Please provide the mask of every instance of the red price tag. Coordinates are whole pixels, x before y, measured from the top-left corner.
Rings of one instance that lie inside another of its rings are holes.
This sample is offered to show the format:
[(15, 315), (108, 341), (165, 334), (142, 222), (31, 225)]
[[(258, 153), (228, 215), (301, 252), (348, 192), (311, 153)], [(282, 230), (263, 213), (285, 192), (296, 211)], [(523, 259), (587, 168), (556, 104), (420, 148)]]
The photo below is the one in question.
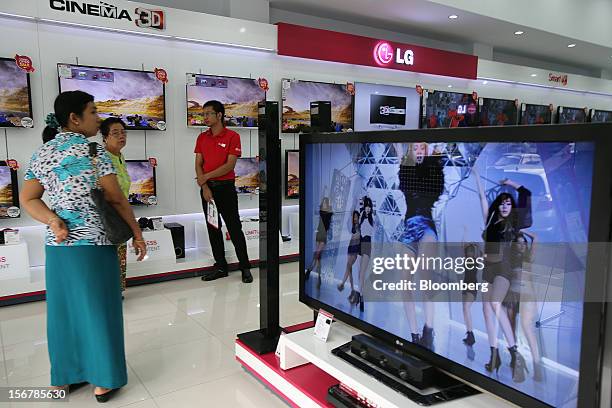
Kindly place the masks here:
[(420, 85), (416, 85), (416, 91), (421, 97), (423, 94), (423, 87)]
[(159, 68), (155, 68), (154, 71), (157, 79), (165, 84), (168, 83), (168, 76), (167, 72), (163, 69)]
[(14, 58), (17, 66), (21, 69), (29, 73), (35, 71), (35, 68), (33, 67), (33, 63), (30, 57), (26, 56), (21, 56), (17, 54)]
[(355, 94), (355, 87), (354, 83), (347, 83), (346, 85), (346, 89), (349, 94), (354, 96)]
[(18, 170), (19, 168), (19, 163), (14, 159), (10, 159), (6, 161), (8, 165), (12, 170)]
[(269, 83), (267, 79), (265, 78), (259, 78), (258, 80), (258, 84), (260, 88), (266, 92), (269, 90)]
[(152, 167), (157, 167), (157, 159), (155, 158), (148, 158), (149, 162)]

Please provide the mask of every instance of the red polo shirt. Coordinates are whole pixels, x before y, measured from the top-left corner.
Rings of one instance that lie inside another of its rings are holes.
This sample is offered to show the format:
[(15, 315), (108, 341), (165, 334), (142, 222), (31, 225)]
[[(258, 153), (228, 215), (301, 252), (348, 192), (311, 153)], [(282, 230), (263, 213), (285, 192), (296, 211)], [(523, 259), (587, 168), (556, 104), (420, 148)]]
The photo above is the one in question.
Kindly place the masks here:
[[(241, 156), (241, 143), (239, 134), (232, 130), (225, 128), (215, 137), (210, 129), (202, 133), (198, 136), (194, 152), (202, 155), (204, 161), (203, 168), (204, 173), (211, 172), (226, 163), (229, 155)], [(235, 172), (232, 170), (224, 175), (210, 180), (231, 180), (235, 179)]]

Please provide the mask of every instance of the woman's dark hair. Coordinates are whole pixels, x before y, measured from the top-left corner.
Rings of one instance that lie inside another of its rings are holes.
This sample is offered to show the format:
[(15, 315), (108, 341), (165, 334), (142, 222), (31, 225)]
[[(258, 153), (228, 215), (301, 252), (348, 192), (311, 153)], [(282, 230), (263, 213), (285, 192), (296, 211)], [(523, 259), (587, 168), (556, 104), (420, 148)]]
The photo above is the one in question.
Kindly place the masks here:
[(356, 232), (355, 217), (357, 217), (357, 223), (358, 225), (360, 221), (359, 218), (360, 213), (358, 211), (354, 210), (352, 214), (351, 223), (351, 231), (354, 235)]
[(207, 101), (203, 106), (203, 109), (207, 107), (211, 107), (215, 112), (215, 113), (219, 113), (223, 114), (221, 119), (223, 124), (224, 124), (225, 116), (225, 109), (224, 105), (220, 102), (216, 100), (209, 100), (211, 101)]
[(100, 126), (100, 131), (105, 141), (108, 136), (110, 131), (111, 126), (115, 124), (121, 124), (124, 129), (128, 128), (127, 127), (127, 126), (123, 120), (119, 118), (115, 117), (109, 117), (102, 121), (102, 122)]
[(511, 211), (509, 215), (505, 220), (505, 230), (508, 231), (513, 229), (517, 227), (518, 223), (518, 214), (516, 210), (517, 205), (515, 200), (512, 194), (504, 192), (497, 196), (489, 208), (489, 219), (486, 227), (495, 223), (500, 216), (499, 211), (499, 207), (502, 203), (504, 201), (509, 199), (512, 207)]
[[(373, 207), (373, 203), (370, 197), (366, 196), (363, 199), (363, 212), (362, 219), (360, 223), (360, 224), (367, 218), (371, 225), (373, 225), (374, 224), (373, 219), (373, 213), (374, 209)], [(370, 207), (371, 209), (370, 213), (368, 215), (365, 210), (366, 207)]]
[(59, 129), (66, 127), (68, 124), (70, 114), (74, 113), (81, 118), (89, 102), (94, 102), (94, 96), (82, 91), (67, 91), (59, 94), (56, 98), (54, 104), (54, 113), (60, 128), (55, 128), (56, 127), (48, 126), (43, 130), (43, 142), (45, 143), (50, 140), (52, 140), (61, 130)]
[(523, 239), (525, 242), (526, 247), (527, 247), (522, 256), (524, 261), (527, 262), (531, 262), (532, 260), (533, 252), (532, 254), (533, 244), (533, 239), (523, 233), (518, 233), (515, 238), (513, 242), (513, 246), (514, 244), (515, 246), (519, 239)]

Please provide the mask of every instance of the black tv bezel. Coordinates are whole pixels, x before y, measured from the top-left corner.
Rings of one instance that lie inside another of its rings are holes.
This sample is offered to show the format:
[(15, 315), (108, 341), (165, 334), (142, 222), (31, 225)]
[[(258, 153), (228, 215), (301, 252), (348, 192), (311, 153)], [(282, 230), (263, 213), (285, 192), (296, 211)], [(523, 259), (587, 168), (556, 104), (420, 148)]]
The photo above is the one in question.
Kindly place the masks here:
[[(554, 109), (551, 108), (551, 104), (548, 105), (540, 104), (524, 103), (524, 101), (521, 105), (519, 115), (519, 120), (518, 124), (520, 125), (527, 126), (535, 126), (548, 125), (553, 124), (553, 116)], [(523, 108), (524, 106), (526, 111), (527, 106), (540, 106), (545, 107), (549, 110), (550, 114), (550, 121), (546, 123), (540, 124), (523, 124), (522, 121), (524, 113), (523, 114), (524, 110)]]
[[(156, 166), (151, 165), (153, 172), (154, 192), (155, 192), (154, 196), (158, 198), (157, 189), (156, 170)], [(126, 164), (126, 170), (127, 168), (127, 163), (132, 162), (146, 162), (150, 163), (150, 160), (146, 159), (136, 160), (138, 159), (131, 159), (129, 160), (125, 160)], [(142, 203), (136, 204), (130, 203), (131, 206), (140, 207), (147, 207), (152, 206), (152, 204), (148, 204)], [(129, 176), (129, 171), (128, 174)], [(129, 202), (129, 197), (128, 200)]]
[[(255, 194), (260, 194), (258, 193), (247, 193), (239, 192), (236, 187), (236, 193), (240, 196), (247, 196)], [(248, 157), (238, 157), (237, 160), (256, 159), (258, 159), (258, 156), (252, 156)], [(259, 173), (258, 172), (258, 177), (260, 177)]]
[[(132, 69), (118, 68), (98, 66), (64, 63), (57, 63), (57, 67), (58, 87), (60, 93), (62, 92), (61, 85), (61, 78), (59, 74), (59, 68), (61, 65), (73, 67), (78, 67), (98, 69), (105, 70), (124, 71), (129, 72), (139, 72), (144, 73), (155, 74), (155, 72), (151, 71)], [(138, 126), (140, 127), (128, 126), (126, 123), (126, 130), (161, 131), (166, 131), (155, 128)], [(163, 121), (167, 123), (167, 118), (166, 89), (166, 85), (162, 82), (163, 95), (164, 105), (164, 112)]]
[(513, 102), (516, 110), (516, 116), (515, 114), (516, 122), (508, 125), (492, 125), (490, 124), (485, 126), (495, 127), (504, 127), (518, 125), (519, 123), (519, 109), (520, 105), (518, 99), (511, 100), (511, 99), (496, 98), (484, 97), (479, 97), (478, 106), (478, 122), (479, 126), (484, 126), (482, 123), (482, 108), (484, 105), (486, 100), (491, 101), (496, 101)]
[[(305, 214), (306, 208), (305, 162), (305, 148), (308, 144), (325, 143), (344, 143), (443, 142), (491, 142), (512, 143), (529, 141), (538, 142), (594, 142), (593, 183), (589, 230), (589, 242), (610, 242), (611, 216), (609, 209), (612, 203), (609, 192), (612, 185), (612, 176), (608, 164), (612, 151), (612, 140), (608, 137), (612, 130), (612, 125), (608, 123), (591, 124), (572, 124), (543, 126), (520, 126), (469, 128), (445, 128), (432, 130), (413, 130), (374, 132), (356, 132), (348, 135), (332, 133), (306, 134), (300, 138), (300, 241), (300, 256), (299, 301), (316, 310), (322, 308), (330, 312), (338, 319), (368, 334), (376, 337), (393, 347), (398, 347), (431, 363), (454, 376), (518, 405), (540, 408), (550, 408), (550, 405), (439, 355), (324, 303), (305, 294), (305, 258)], [(602, 365), (604, 340), (601, 334), (605, 331), (606, 285), (600, 284), (605, 281), (611, 258), (607, 252), (591, 250), (587, 263), (588, 272), (585, 276), (585, 291), (589, 291), (589, 298), (602, 301), (584, 303), (582, 335), (583, 345), (580, 352), (580, 374), (577, 407), (593, 407), (600, 402), (599, 387), (602, 377)], [(591, 340), (587, 347), (585, 338)], [(584, 135), (587, 128), (591, 133)]]
[[(299, 154), (300, 154), (300, 150), (298, 149), (287, 149), (289, 150), (285, 150), (285, 175), (284, 179), (285, 183), (285, 199), (291, 200), (300, 198), (300, 196), (299, 191), (297, 195), (293, 196), (289, 196), (288, 191), (288, 161), (289, 153), (295, 152)], [(298, 174), (301, 170), (300, 169), (300, 162), (299, 157), (298, 155)]]
[[(11, 174), (11, 181), (13, 201), (13, 207), (20, 208), (19, 195), (19, 188), (18, 183), (19, 179), (17, 170), (12, 168), (8, 164), (8, 162), (4, 160), (0, 160), (0, 167), (9, 167)], [(0, 220), (9, 219), (16, 219), (21, 217), (21, 210), (20, 213), (17, 217), (0, 216)]]
[[(423, 90), (423, 95), (421, 95), (421, 105), (420, 112), (419, 129), (459, 129), (457, 128), (443, 127), (433, 128), (429, 128), (425, 126), (427, 117), (426, 110), (426, 104), (430, 93), (442, 92), (447, 93), (451, 93), (463, 95), (467, 95), (473, 99), (476, 106), (476, 110), (475, 115), (476, 119), (476, 123), (465, 127), (469, 128), (473, 128), (478, 126), (480, 111), (479, 107), (478, 98), (474, 99), (474, 93), (471, 94), (463, 92), (457, 92), (453, 91), (432, 89), (433, 90)], [(427, 96), (425, 96), (425, 92), (427, 92)]]
[(592, 108), (589, 110), (588, 117), (588, 122), (591, 123), (612, 123), (610, 122), (592, 122), (592, 118), (595, 112), (606, 112), (611, 114), (612, 116), (612, 111), (608, 110)]
[[(25, 72), (27, 80), (28, 95), (29, 109), (29, 118), (33, 119), (33, 112), (32, 93), (30, 73), (29, 72)], [(13, 126), (5, 124), (0, 123), (0, 128), (27, 129), (23, 126)], [(15, 59), (6, 57), (0, 57), (0, 61), (11, 61), (16, 64)]]
[[(588, 119), (589, 119), (588, 115), (589, 111), (586, 107), (581, 108), (575, 107), (561, 106), (557, 106), (557, 108), (556, 113), (557, 113), (556, 117), (555, 124), (561, 124), (565, 125), (570, 124), (581, 124), (588, 123)], [(583, 111), (585, 116), (583, 122), (573, 123), (560, 123), (560, 109), (564, 109), (581, 110)]]
[[(415, 88), (398, 85), (385, 84), (364, 82), (355, 82), (355, 93), (353, 103), (353, 128), (355, 127), (356, 105), (355, 107), (357, 97), (358, 89), (359, 84), (379, 86), (412, 89), (416, 94), (417, 92)], [(421, 95), (419, 98), (419, 104), (417, 112), (417, 129), (421, 127), (422, 107), (422, 101), (423, 97)], [(366, 130), (368, 131), (376, 131), (399, 130), (414, 130), (409, 128), (403, 128), (399, 129), (386, 129)], [(379, 124), (371, 124), (374, 126), (378, 125), (381, 126), (395, 126), (397, 125)], [(391, 96), (402, 97), (396, 95), (383, 95), (386, 96)], [(355, 130), (356, 132), (365, 131), (365, 130)], [(406, 118), (410, 117), (407, 114)]]
[[(283, 124), (284, 106), (285, 102), (281, 93), (280, 111), (280, 132), (283, 134), (300, 134), (300, 132), (298, 131), (283, 130), (282, 122)], [(283, 85), (284, 81), (295, 82), (302, 82), (315, 83), (329, 85), (342, 85), (334, 82), (315, 81), (283, 78), (281, 80), (281, 91), (282, 93)], [(354, 130), (355, 112), (355, 95), (351, 95), (351, 105), (352, 115), (350, 124), (350, 128)], [(352, 81), (353, 85), (356, 84)], [(308, 102), (314, 102), (313, 100)]]
[[(190, 75), (210, 77), (234, 79), (247, 80), (257, 81), (256, 79), (250, 78), (233, 76), (219, 75), (212, 75), (196, 73), (188, 73), (185, 75)], [(187, 112), (186, 116), (187, 128), (207, 128), (207, 126), (203, 124), (201, 125), (190, 125), (188, 117), (188, 105), (186, 113)], [(237, 126), (225, 126), (231, 129), (258, 129), (258, 126), (251, 127)], [(188, 101), (188, 88), (193, 85), (186, 84), (185, 89), (186, 93), (185, 94), (185, 98), (186, 104)], [(264, 91), (264, 97), (263, 101), (267, 101), (267, 93), (268, 92)]]

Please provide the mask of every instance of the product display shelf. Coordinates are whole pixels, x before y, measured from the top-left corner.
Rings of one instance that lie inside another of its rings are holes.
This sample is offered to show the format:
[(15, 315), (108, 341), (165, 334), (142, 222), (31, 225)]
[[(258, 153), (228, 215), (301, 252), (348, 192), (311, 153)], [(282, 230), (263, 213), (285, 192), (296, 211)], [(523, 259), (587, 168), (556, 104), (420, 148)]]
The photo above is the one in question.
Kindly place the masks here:
[[(235, 351), (237, 359), (246, 369), (268, 385), (282, 398), (294, 406), (307, 407), (329, 407), (325, 401), (312, 397), (321, 392), (322, 383), (316, 383), (303, 385), (301, 381), (301, 370), (319, 370), (322, 376), (329, 376), (347, 385), (368, 399), (377, 402), (379, 408), (417, 407), (418, 405), (362, 371), (333, 355), (332, 350), (350, 341), (352, 336), (362, 332), (340, 322), (334, 322), (327, 343), (314, 336), (314, 329), (310, 328), (284, 335), (280, 342), (279, 351), (280, 356), (272, 355), (258, 356), (237, 339)], [(484, 393), (445, 403), (441, 406), (452, 408), (463, 408), (510, 407), (514, 405), (489, 394)], [(287, 371), (280, 368), (287, 367)], [(297, 375), (291, 375), (294, 371)]]

